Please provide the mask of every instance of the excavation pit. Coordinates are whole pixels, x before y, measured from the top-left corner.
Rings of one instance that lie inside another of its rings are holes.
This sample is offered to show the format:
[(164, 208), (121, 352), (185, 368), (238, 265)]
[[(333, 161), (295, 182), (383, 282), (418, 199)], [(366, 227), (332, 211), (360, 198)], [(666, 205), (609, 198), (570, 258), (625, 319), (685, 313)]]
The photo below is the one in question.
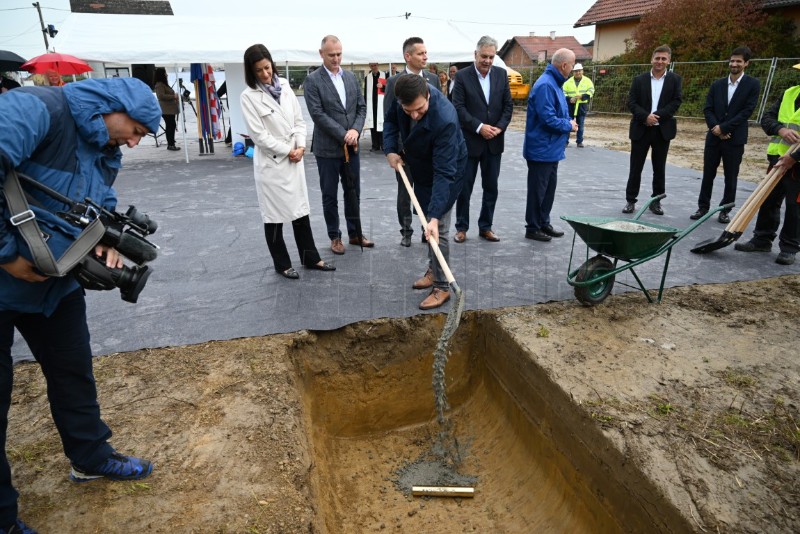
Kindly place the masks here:
[[(434, 347), (445, 320), (443, 315), (417, 317), (408, 320), (360, 323), (335, 332), (315, 333), (294, 345), (293, 359), (299, 374), (313, 465), (311, 477), (320, 532), (361, 532), (386, 529), (402, 532), (593, 532), (653, 531), (657, 500), (642, 505), (640, 497), (630, 495), (651, 486), (637, 471), (626, 468), (585, 414), (544, 375), (524, 348), (515, 343), (490, 315), (467, 315), (451, 342), (446, 381), (453, 435), (458, 440), (463, 460), (456, 473), (475, 484), (474, 499), (410, 497), (409, 484), (429, 485), (431, 480), (412, 480), (420, 471), (408, 470), (430, 460), (438, 431), (431, 383)], [(421, 472), (431, 474), (423, 464)]]

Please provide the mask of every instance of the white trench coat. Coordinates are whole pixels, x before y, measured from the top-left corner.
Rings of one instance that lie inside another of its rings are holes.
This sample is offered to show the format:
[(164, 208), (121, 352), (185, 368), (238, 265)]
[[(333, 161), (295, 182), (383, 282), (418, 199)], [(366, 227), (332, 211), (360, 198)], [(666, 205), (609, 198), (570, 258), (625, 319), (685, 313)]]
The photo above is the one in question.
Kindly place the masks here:
[(240, 96), (241, 107), (248, 132), (255, 145), (254, 156), (254, 174), (258, 200), (262, 217), (264, 223), (288, 223), (310, 213), (304, 166), (304, 162), (292, 163), (288, 157), (290, 150), (306, 146), (306, 128), (299, 103), (287, 80), (279, 78), (282, 90), (279, 104), (272, 96), (259, 89), (246, 88)]

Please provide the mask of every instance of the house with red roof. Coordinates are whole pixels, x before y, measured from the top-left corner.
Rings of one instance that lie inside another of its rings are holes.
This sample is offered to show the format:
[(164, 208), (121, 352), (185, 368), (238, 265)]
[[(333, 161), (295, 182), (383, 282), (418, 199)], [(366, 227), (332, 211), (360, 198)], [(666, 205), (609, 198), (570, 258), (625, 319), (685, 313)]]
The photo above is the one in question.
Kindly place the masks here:
[(576, 55), (576, 61), (581, 63), (591, 60), (592, 54), (572, 36), (556, 36), (554, 31), (548, 36), (536, 36), (532, 34), (528, 36), (515, 36), (505, 42), (498, 51), (498, 55), (509, 66), (528, 66), (548, 63), (557, 49), (566, 48), (572, 50)]
[[(660, 2), (652, 0), (597, 0), (573, 26), (577, 27), (595, 25), (595, 35), (593, 53), (595, 61), (602, 61), (625, 52), (627, 43), (631, 38), (634, 30), (645, 13), (657, 8)], [(800, 0), (762, 0), (762, 8), (766, 11), (775, 11), (780, 10), (781, 14), (794, 20), (800, 30)]]

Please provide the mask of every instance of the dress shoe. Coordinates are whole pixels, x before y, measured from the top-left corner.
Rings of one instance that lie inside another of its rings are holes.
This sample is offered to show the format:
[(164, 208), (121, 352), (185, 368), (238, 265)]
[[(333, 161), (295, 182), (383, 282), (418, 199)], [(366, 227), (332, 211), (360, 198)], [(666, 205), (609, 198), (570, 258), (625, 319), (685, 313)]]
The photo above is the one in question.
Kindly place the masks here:
[(582, 143), (577, 143), (577, 148), (584, 148), (584, 144)]
[(547, 235), (554, 238), (562, 237), (565, 233), (563, 231), (555, 229), (552, 225), (546, 225), (541, 228), (541, 231)]
[(454, 238), (454, 242), (458, 243), (462, 243), (467, 239), (465, 231), (457, 231), (455, 234)]
[(649, 206), (649, 210), (653, 213), (657, 215), (662, 215), (665, 213), (664, 212), (660, 204), (660, 201), (653, 201)]
[(551, 241), (552, 237), (540, 230), (537, 230), (533, 232), (526, 232), (525, 237), (527, 239), (531, 239), (546, 242)]
[(414, 282), (413, 289), (425, 289), (429, 288), (433, 286), (433, 274), (431, 269), (429, 268), (426, 272), (421, 278)]
[(345, 254), (345, 249), (341, 240), (342, 239), (338, 238), (331, 241), (331, 250), (334, 254), (341, 255)]
[(370, 248), (374, 247), (374, 243), (364, 236), (360, 237), (362, 238), (356, 237), (351, 237), (349, 240), (349, 244), (354, 245), (359, 245), (365, 248)]
[(440, 307), (450, 299), (450, 292), (447, 290), (443, 290), (435, 287), (428, 296), (420, 303), (419, 308), (422, 310), (427, 310)]
[(411, 245), (411, 236), (409, 235), (403, 235), (400, 242), (401, 246), (406, 247), (410, 247)]
[(795, 263), (795, 253), (785, 252), (780, 252), (776, 258), (775, 263), (783, 265), (791, 265)]
[(305, 265), (305, 268), (308, 269), (324, 271), (335, 271), (336, 267), (321, 260), (319, 263), (309, 265)]
[(688, 218), (692, 220), (697, 220), (701, 218), (708, 212), (708, 208), (700, 208)]
[(281, 275), (289, 279), (298, 279), (299, 277), (299, 273), (292, 267), (289, 268), (283, 271), (278, 271)]
[(736, 243), (734, 247), (736, 250), (746, 252), (771, 252), (771, 244), (763, 245), (755, 243), (751, 240), (743, 243)]
[(170, 145), (172, 146), (167, 146), (167, 150), (172, 151), (179, 151), (180, 149), (181, 148), (174, 145)]
[(635, 202), (627, 202), (625, 206), (622, 210), (622, 214), (623, 213), (629, 214), (634, 212), (636, 208), (635, 207)]
[(500, 238), (491, 230), (487, 230), (485, 231), (481, 231), (479, 232), (479, 236), (483, 239), (492, 242), (496, 242), (500, 241)]
[(730, 217), (727, 211), (721, 211), (719, 214), (718, 218), (718, 222), (725, 224), (731, 223), (730, 222)]

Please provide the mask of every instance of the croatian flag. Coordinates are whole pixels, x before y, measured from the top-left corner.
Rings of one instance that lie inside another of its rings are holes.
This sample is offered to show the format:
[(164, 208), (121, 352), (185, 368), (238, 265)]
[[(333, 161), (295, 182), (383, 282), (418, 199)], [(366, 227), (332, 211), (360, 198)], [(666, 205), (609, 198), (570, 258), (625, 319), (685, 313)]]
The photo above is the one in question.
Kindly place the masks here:
[(220, 114), (221, 116), (220, 103), (217, 94), (212, 66), (210, 64), (206, 64), (206, 71), (204, 75), (206, 88), (208, 96), (208, 100), (212, 126), (213, 138), (218, 139), (222, 139), (222, 134), (220, 122)]

